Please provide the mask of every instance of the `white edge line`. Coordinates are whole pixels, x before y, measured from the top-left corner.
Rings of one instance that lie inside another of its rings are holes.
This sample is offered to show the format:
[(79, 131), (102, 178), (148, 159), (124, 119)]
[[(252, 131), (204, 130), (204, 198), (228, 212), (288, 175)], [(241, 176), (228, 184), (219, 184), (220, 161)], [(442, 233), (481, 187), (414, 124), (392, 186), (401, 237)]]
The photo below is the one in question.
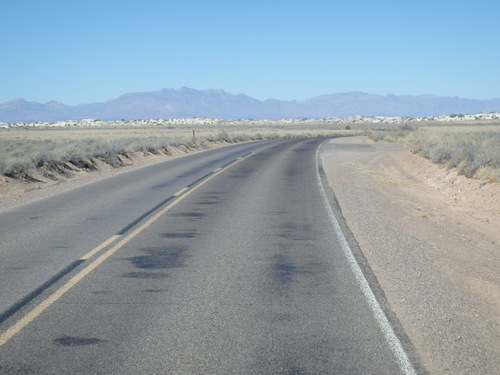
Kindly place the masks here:
[(319, 173), (319, 151), (324, 142), (316, 149), (316, 174), (321, 196), (328, 213), (332, 225), (337, 238), (346, 257), (350, 267), (365, 297), (388, 344), (396, 359), (403, 374), (408, 375), (416, 375), (416, 372), (400, 342), (382, 309), (368, 283), (348, 244), (346, 239), (334, 215), (323, 187)]

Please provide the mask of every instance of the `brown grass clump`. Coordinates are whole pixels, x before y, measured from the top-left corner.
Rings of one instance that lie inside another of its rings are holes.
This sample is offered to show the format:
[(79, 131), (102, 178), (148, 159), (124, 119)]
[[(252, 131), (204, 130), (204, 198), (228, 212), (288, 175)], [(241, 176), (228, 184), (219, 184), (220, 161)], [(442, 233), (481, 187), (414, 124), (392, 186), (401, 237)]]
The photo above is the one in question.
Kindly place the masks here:
[(109, 127), (27, 128), (0, 129), (0, 175), (16, 178), (29, 179), (33, 171), (38, 171), (50, 178), (54, 174), (63, 175), (70, 172), (73, 166), (90, 170), (94, 168), (96, 160), (104, 162), (116, 168), (127, 162), (127, 156), (133, 153), (142, 152), (146, 154), (170, 154), (169, 148), (182, 146), (191, 149), (205, 149), (207, 142), (219, 142), (232, 143), (255, 140), (298, 137), (337, 136), (359, 134), (359, 131), (354, 131), (313, 124), (307, 127), (291, 126), (254, 126), (250, 127), (232, 126), (198, 126), (195, 133), (190, 125), (177, 127), (167, 126), (118, 127), (114, 128)]
[(500, 123), (492, 124), (483, 125), (453, 126), (421, 126), (416, 129), (402, 128), (388, 132), (372, 132), (371, 137), (376, 140), (396, 141), (404, 143), (412, 152), (420, 154), (435, 163), (445, 166), (450, 169), (456, 169), (458, 173), (467, 177), (494, 182), (500, 182)]

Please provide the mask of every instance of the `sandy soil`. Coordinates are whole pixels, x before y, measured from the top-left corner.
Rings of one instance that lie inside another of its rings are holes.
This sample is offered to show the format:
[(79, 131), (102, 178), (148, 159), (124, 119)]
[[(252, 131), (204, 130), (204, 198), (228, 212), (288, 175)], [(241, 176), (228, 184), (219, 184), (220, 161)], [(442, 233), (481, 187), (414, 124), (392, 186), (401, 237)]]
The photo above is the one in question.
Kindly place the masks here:
[(432, 374), (500, 374), (500, 184), (467, 179), (443, 168), (438, 167), (422, 157), (410, 153), (397, 145), (383, 142), (374, 143), (364, 137), (335, 139), (324, 145), (321, 154), (323, 166), (340, 205), (346, 221), (373, 270), (391, 306), (417, 350), (426, 369)]
[[(434, 165), (422, 157), (409, 153), (397, 145), (383, 142), (374, 143), (364, 137), (334, 139), (323, 146), (321, 155), (323, 166), (349, 226), (371, 266), (393, 309), (418, 352), (430, 374), (500, 374), (500, 252), (500, 185), (470, 180)], [(69, 175), (53, 180), (40, 174), (33, 175), (41, 182), (20, 181), (0, 176), (0, 211), (14, 207), (148, 164), (166, 159), (165, 155), (146, 155), (138, 153), (127, 160), (128, 166), (115, 169), (104, 163), (98, 163), (98, 172), (76, 169)], [(179, 149), (171, 157), (181, 155), (194, 150)]]

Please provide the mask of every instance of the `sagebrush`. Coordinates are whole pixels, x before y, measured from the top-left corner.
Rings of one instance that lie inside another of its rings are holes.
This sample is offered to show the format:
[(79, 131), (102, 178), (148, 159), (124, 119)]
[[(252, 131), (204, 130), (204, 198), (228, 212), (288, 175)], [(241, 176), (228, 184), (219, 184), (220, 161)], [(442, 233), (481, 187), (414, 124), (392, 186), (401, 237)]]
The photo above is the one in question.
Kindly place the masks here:
[(402, 128), (388, 132), (372, 132), (372, 138), (379, 140), (396, 141), (403, 142), (412, 152), (420, 154), (435, 163), (451, 168), (456, 168), (459, 173), (468, 177), (496, 182), (500, 182), (500, 124), (484, 126), (466, 126), (458, 127), (452, 126), (409, 128)]
[(181, 145), (191, 149), (202, 149), (206, 147), (207, 142), (223, 142), (230, 143), (256, 140), (295, 137), (338, 136), (349, 134), (360, 134), (360, 131), (350, 131), (333, 129), (326, 127), (312, 127), (307, 129), (282, 127), (257, 127), (250, 129), (243, 129), (235, 127), (220, 128), (206, 127), (198, 129), (193, 135), (192, 129), (184, 128), (175, 129), (163, 127), (145, 128), (82, 128), (44, 129), (0, 129), (0, 174), (12, 177), (24, 176), (34, 170), (41, 169), (59, 172), (64, 172), (64, 164), (71, 163), (78, 167), (93, 166), (92, 159), (98, 159), (117, 167), (128, 154), (137, 152), (169, 154), (169, 147), (177, 147)]

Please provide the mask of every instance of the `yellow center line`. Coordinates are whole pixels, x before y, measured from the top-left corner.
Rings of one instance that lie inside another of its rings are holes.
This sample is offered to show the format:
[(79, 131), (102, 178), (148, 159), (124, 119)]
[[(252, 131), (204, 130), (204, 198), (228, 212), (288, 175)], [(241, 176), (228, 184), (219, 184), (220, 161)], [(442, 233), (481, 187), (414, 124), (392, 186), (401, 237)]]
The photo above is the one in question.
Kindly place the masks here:
[(190, 189), (187, 187), (185, 187), (183, 188), (172, 196), (178, 196), (182, 194), (186, 191)]
[(87, 260), (100, 251), (112, 243), (117, 239), (121, 237), (120, 235), (114, 235), (92, 250), (80, 258), (80, 260)]
[[(237, 161), (220, 170), (189, 190), (183, 193), (181, 193), (185, 188), (180, 191), (181, 195), (125, 237), (111, 248), (101, 255), (68, 281), (68, 282), (44, 300), (30, 311), (6, 331), (0, 335), (0, 347), (2, 346), (29, 324), (44, 311), (64, 295), (68, 291), (107, 259), (131, 240), (157, 220), (168, 211), (193, 192), (224, 171), (253, 155), (253, 153), (241, 158), (237, 159)], [(115, 235), (80, 259), (87, 259), (116, 240), (120, 236)]]

